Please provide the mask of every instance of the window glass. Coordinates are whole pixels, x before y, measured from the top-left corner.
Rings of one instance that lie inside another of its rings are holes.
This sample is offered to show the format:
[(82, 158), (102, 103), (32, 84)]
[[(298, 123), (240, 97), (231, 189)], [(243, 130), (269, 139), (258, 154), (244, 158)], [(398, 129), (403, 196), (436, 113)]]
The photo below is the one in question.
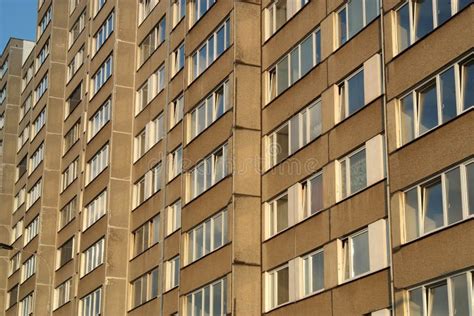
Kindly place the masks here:
[(290, 268), (286, 267), (277, 272), (277, 305), (280, 305), (285, 303), (289, 301), (289, 269)]
[(423, 316), (423, 295), (422, 288), (416, 288), (418, 289), (411, 290), (409, 293), (409, 306), (410, 316)]
[(406, 241), (412, 240), (420, 235), (418, 229), (419, 225), (418, 216), (418, 196), (417, 187), (405, 193), (405, 235)]
[[(313, 66), (313, 36), (310, 36), (302, 42), (301, 47), (301, 74), (302, 76), (308, 72)], [(319, 32), (316, 33), (319, 34)], [(316, 46), (319, 47), (319, 45)]]
[(443, 123), (455, 117), (456, 115), (456, 93), (454, 73), (454, 67), (452, 67), (440, 75), (440, 87), (441, 99), (442, 119)]
[(310, 116), (309, 120), (310, 124), (310, 139), (312, 140), (314, 139), (321, 134), (322, 128), (321, 108), (321, 104), (322, 103), (318, 102), (317, 103), (310, 107), (309, 110), (308, 115)]
[(322, 184), (322, 175), (319, 175), (310, 180), (311, 192), (311, 214), (313, 214), (321, 210), (322, 210), (323, 206), (322, 199), (323, 195)]
[(448, 223), (450, 224), (458, 221), (463, 218), (462, 207), (461, 183), (460, 174), (460, 169), (456, 168), (446, 173), (445, 184), (447, 196), (446, 200), (448, 216)]
[(278, 88), (277, 94), (281, 94), (288, 86), (289, 85), (288, 78), (288, 56), (285, 56), (277, 65), (277, 90)]
[(472, 0), (458, 0), (458, 10), (461, 10), (462, 9), (472, 2)]
[(365, 232), (353, 237), (352, 242), (352, 256), (353, 263), (352, 261), (353, 276), (359, 275), (369, 271), (370, 270), (369, 257), (369, 248), (368, 231)]
[(351, 193), (357, 192), (367, 186), (366, 158), (365, 150), (361, 150), (361, 151), (357, 153), (350, 157), (350, 173), (351, 177), (350, 182), (350, 186)]
[(349, 19), (348, 23), (349, 27), (349, 37), (351, 37), (357, 33), (362, 28), (364, 24), (363, 17), (363, 0), (352, 0), (348, 2), (348, 15)]
[(415, 33), (416, 40), (419, 39), (429, 33), (433, 28), (433, 13), (432, 0), (418, 0), (413, 2)]
[(224, 24), (217, 32), (217, 56), (218, 56), (223, 53), (223, 52), (227, 46), (225, 46), (225, 26)]
[(432, 287), (428, 289), (428, 294), (427, 300), (428, 308), (428, 315), (435, 316), (440, 316), (449, 315), (448, 296), (448, 291), (446, 281), (440, 284)]
[(469, 205), (468, 209), (470, 214), (474, 214), (474, 163), (471, 163), (466, 166), (466, 170), (467, 176), (466, 175), (467, 181), (468, 201), (468, 205)]
[(462, 66), (462, 92), (463, 98), (462, 100), (464, 109), (468, 109), (469, 107), (474, 106), (474, 60), (469, 61), (469, 62)]
[(346, 10), (345, 8), (338, 12), (339, 19), (338, 17), (339, 23), (339, 29), (338, 27), (339, 33), (339, 44), (341, 45), (347, 41), (347, 34), (346, 15)]
[(370, 23), (373, 20), (379, 15), (379, 9), (380, 11), (379, 5), (379, 1), (377, 0), (365, 0), (366, 18), (366, 25)]
[(418, 96), (419, 100), (419, 133), (422, 134), (436, 126), (437, 126), (438, 122), (437, 101), (436, 90), (436, 86), (434, 82), (429, 86), (420, 91)]
[(364, 73), (365, 72), (361, 71), (348, 80), (348, 86), (349, 84), (348, 93), (349, 91), (348, 100), (348, 116), (355, 112), (359, 109), (363, 107), (365, 102), (364, 99)]
[(439, 25), (443, 23), (448, 20), (451, 16), (451, 8), (453, 4), (453, 0), (436, 0), (437, 2), (437, 25)]
[(435, 183), (430, 184), (423, 188), (424, 194), (424, 198), (423, 202), (424, 208), (424, 232), (426, 233), (431, 231), (442, 226), (443, 224), (443, 218), (442, 195), (442, 191), (441, 182), (439, 178)]
[(224, 315), (225, 313), (222, 309), (222, 302), (221, 304), (222, 298), (222, 283), (220, 282), (212, 286), (213, 290), (213, 307), (212, 305), (213, 311), (213, 315)]
[(288, 125), (285, 125), (285, 126), (278, 131), (277, 130), (276, 137), (276, 143), (271, 149), (276, 156), (276, 163), (278, 163), (285, 159), (288, 155), (289, 145), (289, 140), (288, 142), (289, 136), (288, 129)]
[[(292, 84), (296, 82), (299, 78), (300, 77), (299, 72), (299, 47), (295, 48), (290, 54), (290, 59), (291, 63), (290, 70), (291, 68), (290, 77), (290, 84)], [(312, 57), (311, 60), (312, 62)]]
[(415, 134), (414, 129), (414, 118), (413, 97), (411, 93), (405, 97), (401, 99), (400, 109), (401, 117), (401, 139), (402, 145), (414, 139)]
[(464, 274), (457, 276), (451, 278), (451, 292), (453, 305), (454, 315), (469, 315), (469, 305), (468, 282), (465, 272)]
[(279, 232), (288, 227), (288, 196), (286, 195), (277, 200), (276, 203), (276, 210), (277, 214), (276, 215), (277, 219), (277, 223), (276, 232)]

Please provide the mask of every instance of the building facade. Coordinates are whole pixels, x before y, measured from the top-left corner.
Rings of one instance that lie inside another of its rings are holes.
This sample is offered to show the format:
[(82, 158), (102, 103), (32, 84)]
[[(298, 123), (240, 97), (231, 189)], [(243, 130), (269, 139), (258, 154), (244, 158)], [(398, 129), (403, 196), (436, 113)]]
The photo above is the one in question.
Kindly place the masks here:
[(136, 0), (39, 0), (36, 43), (11, 39), (0, 59), (1, 216), (0, 242), (13, 249), (0, 250), (0, 315), (286, 315), (474, 315), (474, 6), (471, 0), (351, 0)]

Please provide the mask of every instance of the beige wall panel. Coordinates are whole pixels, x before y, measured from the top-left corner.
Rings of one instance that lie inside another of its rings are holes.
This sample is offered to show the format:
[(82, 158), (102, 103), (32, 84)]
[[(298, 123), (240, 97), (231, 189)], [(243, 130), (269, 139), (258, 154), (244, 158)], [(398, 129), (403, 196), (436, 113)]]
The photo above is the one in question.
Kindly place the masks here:
[(394, 284), (395, 288), (406, 288), (444, 275), (453, 272), (471, 267), (474, 260), (474, 250), (472, 240), (474, 240), (474, 222), (472, 219), (444, 230), (401, 247), (400, 250), (395, 252), (393, 256), (394, 280)]
[(108, 185), (109, 173), (109, 169), (108, 167), (97, 176), (93, 181), (86, 185), (83, 195), (83, 205), (85, 206), (95, 198), (96, 198), (99, 193), (106, 189)]
[(155, 215), (161, 212), (163, 205), (163, 196), (162, 190), (158, 192), (132, 211), (131, 224), (130, 226), (133, 231), (146, 221), (150, 219)]
[(105, 272), (105, 264), (102, 264), (94, 270), (80, 279), (77, 290), (77, 297), (82, 298), (91, 292), (102, 286), (104, 284)]
[(234, 108), (238, 108), (238, 111), (235, 111), (235, 116), (234, 123), (237, 127), (241, 127), (259, 130), (261, 129), (261, 102), (261, 93), (259, 89), (255, 89), (256, 84), (260, 81), (261, 77), (259, 68), (251, 66), (243, 65), (235, 65), (235, 81), (234, 85), (231, 78), (230, 83), (229, 91), (231, 95), (229, 99), (235, 101), (230, 101), (230, 106), (234, 105)]
[[(112, 127), (114, 131), (126, 133), (132, 133), (132, 122), (134, 107), (133, 108), (135, 94), (133, 89), (129, 88), (119, 87), (114, 87), (114, 93), (112, 111)], [(126, 62), (121, 60), (119, 63)]]
[(107, 263), (106, 276), (113, 279), (120, 278), (126, 278), (127, 274), (127, 268), (128, 258), (124, 254), (126, 245), (129, 244), (129, 238), (130, 234), (127, 229), (113, 227), (109, 226), (107, 233), (107, 239), (105, 257), (105, 262)]
[[(139, 68), (136, 74), (135, 79), (135, 89), (138, 90), (152, 74), (156, 71), (163, 65), (166, 58), (168, 54), (166, 50), (166, 45), (163, 41), (159, 47), (153, 52), (143, 64), (140, 64), (140, 61), (136, 62)], [(169, 69), (165, 67), (165, 70)], [(139, 52), (136, 54), (139, 55)], [(137, 58), (138, 61), (138, 55)]]
[(181, 269), (181, 276), (180, 293), (185, 294), (199, 288), (212, 281), (222, 277), (231, 271), (231, 252), (232, 250), (231, 245), (227, 245), (211, 253), (197, 261)]
[[(181, 120), (178, 124), (173, 127), (168, 133), (167, 138), (167, 151), (168, 153), (173, 151), (179, 147), (184, 140), (183, 135), (183, 120)], [(166, 116), (164, 119), (165, 120), (169, 121)]]
[(182, 213), (182, 231), (187, 231), (191, 228), (200, 223), (216, 212), (222, 209), (228, 205), (232, 198), (231, 194), (232, 182), (232, 177), (226, 177), (207, 191), (192, 201), (183, 206)]
[(268, 313), (266, 315), (276, 316), (293, 315), (332, 315), (331, 306), (332, 300), (331, 296), (331, 292), (327, 291), (317, 295), (311, 296), (307, 298), (288, 305), (282, 307)]
[(179, 288), (176, 288), (172, 290), (167, 292), (162, 296), (163, 302), (163, 315), (171, 315), (179, 310)]
[[(163, 258), (164, 260), (168, 260), (174, 257), (179, 254), (180, 249), (180, 245), (181, 235), (179, 230), (178, 230), (164, 239), (164, 245)], [(181, 254), (180, 260), (184, 259), (183, 256), (185, 254)]]
[[(238, 194), (256, 196), (260, 196), (261, 181), (260, 172), (261, 168), (260, 149), (260, 142), (261, 138), (260, 131), (237, 129), (234, 132), (234, 148), (236, 148), (235, 153), (232, 158), (233, 160), (233, 168), (235, 173), (235, 177), (233, 187), (233, 193)], [(256, 209), (260, 209), (258, 205)]]
[(160, 298), (156, 298), (152, 300), (130, 311), (129, 311), (127, 315), (134, 316), (150, 315), (154, 315), (155, 313), (161, 309), (161, 300)]
[(165, 156), (163, 152), (163, 148), (164, 142), (160, 141), (151, 148), (147, 153), (134, 163), (132, 170), (132, 182), (134, 183), (140, 178), (149, 170), (161, 161), (163, 164), (164, 160), (162, 160)]
[(334, 315), (362, 315), (377, 310), (385, 308), (390, 305), (389, 300), (389, 273), (387, 269), (341, 286), (333, 290), (333, 311)]
[(337, 83), (346, 77), (351, 73), (363, 65), (363, 63), (375, 54), (380, 51), (381, 48), (379, 39), (380, 35), (380, 23), (378, 18), (349, 40), (332, 55), (328, 59), (328, 83), (329, 85)]
[(295, 238), (294, 242), (296, 255), (302, 255), (323, 246), (324, 243), (328, 242), (330, 237), (329, 220), (330, 220), (329, 211), (324, 211), (310, 217), (306, 219), (302, 222), (295, 226)]
[(474, 151), (474, 134), (472, 131), (472, 123), (474, 119), (474, 111), (470, 111), (465, 114), (450, 122), (430, 132), (412, 143), (407, 145), (390, 155), (389, 162), (391, 181), (391, 193), (405, 188), (424, 178), (435, 174), (447, 167), (458, 162), (471, 155)]
[[(142, 275), (146, 272), (151, 270), (158, 266), (161, 257), (160, 244), (155, 244), (145, 252), (131, 259), (128, 266), (128, 278), (130, 281), (134, 280)], [(121, 255), (124, 255), (123, 251)]]
[(262, 246), (262, 270), (267, 271), (287, 262), (296, 256), (295, 249), (294, 247), (290, 247), (289, 245), (294, 245), (296, 236), (296, 232), (294, 228), (292, 228), (281, 233), (266, 241)]
[(120, 227), (128, 229), (128, 223), (130, 215), (129, 210), (130, 209), (131, 189), (129, 181), (122, 181), (115, 179), (111, 179), (108, 186), (110, 194), (108, 195), (109, 225), (115, 227)]
[(142, 130), (148, 122), (157, 117), (161, 113), (163, 112), (166, 102), (166, 95), (165, 90), (163, 90), (137, 115), (136, 116), (134, 122), (134, 128), (135, 134)]
[(180, 198), (184, 199), (184, 192), (182, 192), (183, 185), (182, 185), (185, 180), (185, 176), (179, 175), (172, 180), (173, 181), (168, 182), (165, 188), (166, 192), (165, 197), (165, 204), (168, 205), (172, 204)]
[(79, 252), (83, 252), (103, 237), (104, 237), (107, 231), (107, 215), (103, 216), (100, 219), (87, 229), (80, 234), (80, 245)]

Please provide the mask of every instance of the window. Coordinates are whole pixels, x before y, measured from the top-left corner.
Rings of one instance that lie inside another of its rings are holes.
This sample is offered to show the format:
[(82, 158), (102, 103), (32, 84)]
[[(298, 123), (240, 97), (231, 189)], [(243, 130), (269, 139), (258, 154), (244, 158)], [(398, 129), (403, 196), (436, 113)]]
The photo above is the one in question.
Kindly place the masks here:
[(30, 109), (32, 104), (32, 99), (31, 92), (26, 98), (25, 102), (20, 106), (20, 110), (19, 121), (21, 121), (26, 115)]
[(318, 173), (305, 181), (301, 184), (302, 192), (302, 198), (301, 196), (303, 207), (302, 206), (303, 213), (303, 217), (305, 218), (319, 212), (323, 209), (323, 180), (322, 173)]
[(135, 280), (131, 282), (132, 288), (132, 308), (136, 307), (158, 296), (159, 278), (159, 272), (157, 267), (155, 269), (141, 276)]
[(339, 160), (338, 161), (338, 168), (340, 177), (340, 199), (343, 199), (367, 187), (367, 176), (366, 153), (366, 149), (362, 148)]
[(94, 0), (94, 16), (98, 14), (98, 13), (102, 8), (106, 2), (106, 0)]
[(22, 274), (21, 283), (25, 282), (28, 279), (34, 274), (36, 273), (36, 257), (35, 255), (32, 255), (23, 263), (22, 268)]
[(41, 20), (38, 26), (37, 42), (39, 40), (41, 36), (44, 32), (46, 28), (49, 24), (51, 20), (52, 16), (52, 6), (50, 6), (46, 11)]
[(22, 206), (25, 201), (25, 197), (26, 195), (25, 190), (26, 192), (25, 186), (21, 188), (15, 196), (14, 201), (14, 211), (18, 210), (19, 207)]
[(322, 128), (321, 105), (321, 101), (318, 100), (307, 107), (298, 113), (272, 133), (267, 137), (268, 167), (270, 168), (276, 165), (301, 148), (305, 146), (320, 135)]
[(369, 252), (369, 237), (368, 230), (363, 230), (343, 240), (342, 243), (343, 263), (342, 265), (344, 269), (344, 280), (348, 280), (358, 276), (366, 273), (370, 271)]
[(77, 210), (77, 197), (75, 197), (69, 201), (61, 210), (60, 213), (60, 217), (59, 222), (60, 220), (59, 228), (61, 229), (67, 225), (69, 223), (75, 218), (75, 214)]
[(74, 253), (74, 238), (72, 238), (67, 241), (59, 248), (57, 252), (58, 254), (57, 268), (61, 267), (73, 259)]
[(189, 135), (189, 140), (193, 139), (223, 115), (230, 107), (229, 80), (227, 80), (220, 85), (199, 104), (190, 114)]
[(223, 210), (191, 230), (187, 234), (187, 244), (188, 248), (187, 259), (188, 264), (193, 262), (225, 245), (227, 241), (227, 210)]
[(159, 3), (159, 0), (139, 0), (139, 23), (140, 25), (151, 12), (155, 6)]
[(84, 231), (91, 226), (106, 214), (107, 202), (107, 191), (103, 191), (96, 197), (85, 207), (85, 211), (83, 217), (83, 231)]
[(110, 119), (111, 115), (111, 99), (106, 100), (101, 106), (89, 120), (89, 140), (93, 138), (102, 128)]
[(168, 181), (172, 180), (176, 177), (181, 174), (182, 170), (182, 147), (180, 146), (173, 152), (168, 155)]
[[(77, 6), (80, 2), (80, 0), (69, 0), (69, 14), (71, 15), (74, 11)], [(41, 0), (43, 1), (45, 0)]]
[(186, 13), (186, 0), (172, 0), (172, 6), (171, 10), (172, 18), (172, 27), (174, 28), (184, 17)]
[(181, 227), (181, 200), (179, 200), (167, 207), (167, 218), (166, 231), (166, 235), (168, 236), (177, 230)]
[(141, 178), (134, 184), (134, 204), (136, 208), (138, 206), (150, 197), (161, 189), (161, 178), (162, 174), (161, 167), (161, 163), (158, 163)]
[(171, 76), (172, 77), (174, 77), (184, 66), (185, 58), (184, 43), (182, 43), (174, 52), (173, 50), (171, 61), (172, 59)]
[(267, 82), (267, 103), (268, 103), (292, 85), (306, 74), (321, 61), (321, 38), (320, 31), (318, 28), (302, 41), (288, 54), (283, 57), (268, 71)]
[(141, 226), (133, 232), (134, 247), (133, 256), (136, 256), (142, 253), (148, 249), (159, 241), (159, 230), (160, 220), (159, 215), (157, 215)]
[(188, 183), (188, 198), (190, 200), (198, 196), (224, 178), (227, 174), (227, 145), (224, 145), (202, 161), (189, 172)]
[(11, 238), (11, 244), (12, 244), (22, 236), (23, 232), (23, 219), (21, 219), (12, 227)]
[(180, 257), (178, 256), (171, 259), (165, 263), (166, 268), (166, 272), (165, 289), (167, 291), (172, 289), (178, 286), (179, 285), (180, 267)]
[(63, 152), (66, 153), (79, 139), (80, 120), (73, 125), (73, 126), (66, 134), (64, 137), (64, 147)]
[(267, 39), (283, 26), (286, 22), (290, 19), (306, 5), (310, 0), (276, 0), (265, 9), (265, 39)]
[(61, 284), (56, 288), (55, 287), (54, 304), (54, 308), (58, 308), (70, 301), (71, 281), (73, 279), (68, 279), (68, 280)]
[(19, 285), (17, 284), (10, 289), (7, 294), (7, 309), (11, 307), (16, 304), (17, 304), (18, 300), (18, 297)]
[(68, 66), (67, 80), (69, 81), (79, 69), (82, 65), (84, 60), (84, 47), (81, 47), (75, 55), (71, 61)]
[(91, 94), (92, 96), (96, 94), (99, 90), (105, 83), (112, 74), (112, 56), (109, 56), (106, 60), (100, 67), (97, 71), (93, 76), (91, 82)]
[(46, 59), (49, 55), (50, 50), (49, 47), (49, 39), (48, 39), (43, 46), (36, 58), (36, 71), (40, 70), (39, 69), (45, 61)]
[[(468, 182), (474, 178), (474, 162), (470, 161), (442, 173), (427, 181), (407, 190), (404, 195), (405, 211), (405, 241), (410, 241), (433, 231), (460, 221), (465, 219), (474, 214), (473, 202), (474, 192), (474, 186), (469, 184), (474, 182)], [(469, 197), (465, 200), (463, 196)]]
[(268, 303), (270, 308), (274, 308), (289, 302), (290, 298), (290, 270), (288, 265), (284, 265), (268, 273), (267, 278), (267, 295)]
[(474, 277), (474, 271), (468, 271), (459, 274), (411, 289), (408, 292), (408, 307), (410, 316), (446, 315), (473, 315), (471, 304), (472, 298), (474, 294), (474, 289), (471, 284)]
[(44, 152), (44, 143), (42, 143), (39, 146), (31, 156), (30, 158), (29, 173), (30, 174), (36, 169), (43, 160)]
[(474, 94), (470, 88), (474, 83), (474, 60), (470, 59), (455, 64), (428, 81), (401, 98), (399, 104), (399, 144), (403, 145), (422, 135), (440, 125), (444, 124), (462, 113), (474, 105)]
[(35, 183), (29, 191), (27, 195), (27, 209), (28, 209), (40, 198), (41, 194), (42, 183), (41, 179)]
[(4, 75), (7, 73), (8, 69), (8, 60), (5, 60), (3, 64), (0, 67), (0, 80), (3, 79)]
[[(408, 0), (396, 11), (397, 23), (397, 36), (398, 52), (400, 52), (407, 48), (421, 38), (425, 36), (435, 28), (442, 24), (458, 12), (468, 5), (470, 1), (462, 0), (442, 1), (444, 0)], [(436, 15), (432, 13), (436, 11)]]
[(26, 126), (21, 132), (18, 137), (17, 142), (17, 151), (19, 151), (29, 139), (30, 134), (29, 127), (30, 126)]
[(28, 68), (22, 77), (21, 88), (22, 93), (26, 87), (30, 82), (33, 77), (34, 71), (34, 63), (31, 63), (31, 64)]
[(339, 122), (356, 112), (360, 109), (365, 105), (364, 86), (364, 72), (362, 68), (338, 85), (339, 114)]
[(215, 4), (216, 0), (193, 0), (191, 3), (191, 10), (190, 8), (191, 16), (191, 25), (195, 24), (211, 7)]
[(33, 293), (32, 293), (28, 295), (20, 301), (19, 314), (21, 316), (27, 316), (34, 315), (33, 310), (34, 312), (33, 297)]
[(20, 255), (21, 257), (20, 251), (13, 256), (11, 257), (10, 262), (10, 275), (17, 271), (20, 267)]
[(82, 255), (81, 276), (85, 275), (92, 271), (104, 262), (104, 246), (105, 240), (102, 238), (90, 247), (83, 252)]
[(164, 129), (163, 114), (159, 114), (151, 123), (150, 121), (150, 128), (152, 129), (153, 133), (153, 145), (157, 143), (163, 138), (164, 134)]
[(16, 180), (20, 179), (26, 172), (27, 170), (27, 156), (25, 155), (20, 161), (18, 165), (17, 164), (16, 173)]
[(37, 103), (44, 94), (48, 88), (48, 74), (46, 74), (41, 80), (35, 90), (35, 100)]
[(65, 114), (66, 119), (74, 110), (80, 103), (82, 98), (82, 81), (75, 89), (68, 98), (67, 100)]
[(165, 79), (164, 64), (158, 68), (158, 70), (154, 72), (140, 88), (137, 92), (137, 100), (135, 112), (137, 114), (143, 110), (164, 88), (165, 83)]
[(181, 121), (183, 117), (184, 107), (184, 94), (182, 94), (174, 100), (174, 101), (170, 103), (169, 110), (169, 131)]
[(379, 1), (367, 0), (353, 0), (347, 2), (337, 14), (338, 18), (339, 41), (339, 45), (342, 45), (356, 34), (376, 18), (378, 17), (380, 9), (379, 6)]
[(31, 139), (34, 139), (36, 135), (37, 135), (44, 125), (45, 123), (46, 118), (45, 109), (43, 109), (38, 115), (34, 121), (33, 120), (31, 131)]
[(87, 179), (87, 183), (89, 183), (94, 179), (108, 166), (109, 162), (109, 145), (107, 144), (101, 148), (92, 158), (88, 163), (87, 166)]
[(40, 220), (39, 216), (38, 216), (34, 218), (25, 228), (24, 246), (26, 246), (32, 239), (38, 235)]
[(84, 30), (85, 24), (85, 16), (86, 14), (85, 9), (84, 11), (79, 17), (73, 25), (69, 32), (69, 47), (71, 47), (82, 32)]
[[(1, 89), (0, 90), (0, 104), (2, 104), (5, 100), (7, 96), (7, 92), (6, 85)], [(3, 129), (3, 126), (2, 127)]]
[(227, 315), (227, 283), (225, 277), (204, 287), (186, 296), (186, 315), (189, 316), (214, 315)]
[(289, 227), (289, 214), (288, 199), (288, 195), (286, 192), (285, 194), (268, 203), (269, 210), (270, 226), (269, 225), (270, 232), (270, 236), (274, 235)]
[[(114, 12), (112, 12), (105, 21), (94, 36), (93, 43), (94, 50), (94, 54), (97, 53), (102, 46), (109, 37), (113, 31), (114, 29)], [(105, 4), (105, 0), (99, 0), (97, 1), (101, 1)]]
[(80, 316), (97, 316), (101, 315), (102, 311), (101, 305), (102, 297), (102, 290), (103, 289), (99, 288), (98, 289), (89, 294), (81, 299), (80, 302)]
[[(196, 50), (191, 56), (192, 60), (192, 67), (189, 67), (192, 71), (190, 75), (191, 81), (195, 79), (209, 67), (230, 45), (230, 19), (227, 19), (204, 43), (201, 47)], [(203, 2), (202, 0), (198, 2)]]
[(153, 53), (164, 41), (166, 37), (166, 19), (164, 16), (148, 35), (144, 39), (139, 45), (138, 51), (139, 59), (139, 65), (143, 65), (145, 62)]
[(78, 173), (78, 159), (77, 159), (72, 162), (69, 165), (64, 171), (62, 174), (62, 186), (61, 188), (63, 192), (77, 177)]

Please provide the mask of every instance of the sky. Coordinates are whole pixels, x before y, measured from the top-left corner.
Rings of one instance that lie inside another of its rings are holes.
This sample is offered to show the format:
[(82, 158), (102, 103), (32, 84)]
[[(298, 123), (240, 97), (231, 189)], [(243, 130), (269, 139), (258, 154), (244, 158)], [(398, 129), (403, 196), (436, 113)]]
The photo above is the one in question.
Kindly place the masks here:
[(35, 28), (37, 17), (37, 0), (0, 0), (0, 53), (2, 52), (10, 37), (14, 37), (24, 39), (35, 40)]

